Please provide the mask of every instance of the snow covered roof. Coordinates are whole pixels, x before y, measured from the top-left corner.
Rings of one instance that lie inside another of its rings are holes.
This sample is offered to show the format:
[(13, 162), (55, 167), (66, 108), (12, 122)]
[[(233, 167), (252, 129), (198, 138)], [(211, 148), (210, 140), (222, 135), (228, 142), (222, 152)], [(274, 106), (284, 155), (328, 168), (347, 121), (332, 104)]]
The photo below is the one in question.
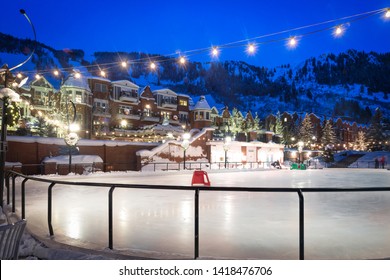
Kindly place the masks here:
[(154, 94), (168, 95), (177, 96), (177, 94), (173, 91), (169, 89), (160, 89), (158, 90), (154, 90), (153, 93)]
[(65, 80), (63, 87), (73, 87), (82, 89), (86, 90), (91, 91), (88, 84), (87, 79), (84, 77), (76, 78), (72, 75)]
[(138, 89), (139, 87), (139, 86), (135, 84), (128, 80), (119, 80), (115, 81), (112, 81), (112, 84), (117, 85), (121, 85), (129, 87), (133, 87)]
[(211, 110), (210, 106), (207, 101), (205, 97), (205, 96), (202, 95), (199, 100), (195, 105), (193, 109), (194, 110)]

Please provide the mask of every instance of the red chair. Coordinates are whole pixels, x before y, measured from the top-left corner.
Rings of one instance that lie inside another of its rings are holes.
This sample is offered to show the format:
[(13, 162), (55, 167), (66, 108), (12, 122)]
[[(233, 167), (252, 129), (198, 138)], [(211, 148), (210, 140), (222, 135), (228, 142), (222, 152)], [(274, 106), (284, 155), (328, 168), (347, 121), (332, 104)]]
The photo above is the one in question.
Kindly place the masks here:
[(210, 181), (207, 172), (201, 170), (198, 170), (194, 171), (192, 179), (192, 186), (195, 185), (199, 185), (210, 186)]

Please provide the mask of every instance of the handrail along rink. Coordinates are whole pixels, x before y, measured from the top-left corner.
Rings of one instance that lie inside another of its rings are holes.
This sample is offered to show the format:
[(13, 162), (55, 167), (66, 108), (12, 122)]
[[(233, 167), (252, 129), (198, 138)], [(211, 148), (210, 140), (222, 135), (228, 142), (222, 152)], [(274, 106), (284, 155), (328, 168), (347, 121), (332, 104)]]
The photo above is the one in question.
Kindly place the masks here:
[[(298, 197), (298, 201), (299, 217), (298, 221), (299, 225), (299, 259), (304, 261), (304, 235), (305, 217), (304, 212), (305, 208), (304, 204), (305, 200), (304, 193), (337, 192), (390, 192), (390, 187), (370, 187), (348, 188), (316, 188), (312, 187), (308, 188), (290, 188), (284, 187), (278, 188), (272, 187), (225, 187), (217, 186), (213, 187), (205, 186), (185, 186), (163, 185), (122, 184), (116, 184), (92, 182), (82, 182), (53, 180), (24, 175), (15, 171), (7, 170), (5, 175), (7, 190), (7, 202), (9, 205), (9, 196), (12, 195), (12, 212), (15, 212), (15, 192), (16, 178), (19, 177), (23, 178), (21, 185), (21, 207), (22, 219), (25, 219), (25, 212), (26, 196), (25, 194), (26, 184), (29, 180), (47, 183), (48, 185), (47, 197), (48, 201), (47, 213), (48, 221), (48, 227), (50, 236), (54, 236), (54, 230), (52, 224), (52, 209), (53, 191), (54, 187), (65, 186), (80, 186), (108, 188), (107, 201), (108, 225), (107, 224), (108, 236), (108, 249), (114, 249), (114, 210), (114, 191), (119, 188), (130, 189), (144, 189), (175, 190), (194, 191), (194, 259), (199, 258), (199, 192), (260, 192), (283, 193), (296, 193)], [(12, 188), (9, 188), (9, 181), (12, 176)]]

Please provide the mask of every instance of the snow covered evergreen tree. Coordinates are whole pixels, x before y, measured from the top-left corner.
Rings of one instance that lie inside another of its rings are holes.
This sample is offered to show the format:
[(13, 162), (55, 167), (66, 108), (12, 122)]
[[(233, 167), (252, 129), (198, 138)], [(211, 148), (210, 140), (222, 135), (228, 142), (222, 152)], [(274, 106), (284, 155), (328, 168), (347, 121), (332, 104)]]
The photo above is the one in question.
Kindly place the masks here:
[(369, 143), (367, 148), (371, 151), (378, 151), (383, 149), (384, 145), (385, 137), (383, 132), (382, 119), (382, 114), (381, 109), (377, 108), (371, 120), (371, 123), (367, 134), (367, 138)]
[(276, 116), (275, 127), (275, 134), (279, 137), (280, 141), (281, 144), (285, 144), (284, 133), (284, 128), (281, 120), (281, 116), (279, 111), (278, 111)]
[(304, 119), (301, 124), (301, 126), (299, 130), (299, 141), (302, 141), (304, 144), (304, 146), (308, 146), (313, 136), (313, 125), (308, 114), (307, 113)]
[(363, 151), (365, 151), (367, 148), (366, 137), (364, 132), (359, 130), (358, 135), (353, 144), (353, 146), (354, 150)]
[(236, 107), (232, 111), (232, 113), (230, 118), (228, 121), (229, 129), (231, 133), (232, 133), (234, 137), (239, 133), (242, 131), (242, 124), (244, 120), (241, 114)]
[(325, 150), (327, 146), (331, 146), (335, 144), (336, 142), (335, 131), (334, 133), (333, 125), (331, 120), (326, 120), (325, 124), (322, 131), (322, 135), (321, 142), (325, 148)]

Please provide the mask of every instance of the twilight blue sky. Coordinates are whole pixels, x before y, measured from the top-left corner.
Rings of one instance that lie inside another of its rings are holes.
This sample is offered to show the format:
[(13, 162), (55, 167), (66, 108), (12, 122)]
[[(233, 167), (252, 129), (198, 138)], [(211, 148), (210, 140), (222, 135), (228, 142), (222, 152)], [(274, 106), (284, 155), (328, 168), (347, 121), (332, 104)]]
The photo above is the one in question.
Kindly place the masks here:
[[(0, 19), (0, 32), (23, 38), (33, 38), (32, 31), (25, 18), (19, 13), (19, 9), (24, 8), (36, 27), (37, 40), (56, 49), (76, 48), (85, 50), (87, 60), (91, 59), (90, 55), (95, 51), (120, 51), (129, 52), (133, 51), (167, 55), (179, 51), (184, 52), (247, 39), (366, 12), (383, 8), (390, 7), (390, 0), (348, 0), (306, 1), (302, 0), (290, 1), (265, 1), (261, 0), (235, 1), (228, 0), (222, 1), (203, 0), (189, 1), (166, 0), (162, 1), (143, 1), (115, 0), (110, 1), (88, 0), (69, 0), (65, 1), (41, 0), (32, 1), (14, 0), (2, 3), (2, 11)], [(302, 62), (307, 58), (325, 53), (338, 53), (352, 48), (358, 50), (384, 52), (390, 52), (390, 20), (385, 21), (379, 14), (371, 17), (351, 23), (343, 38), (333, 38), (330, 30), (301, 38), (298, 47), (292, 50), (287, 49), (284, 42), (267, 43), (260, 46), (255, 55), (249, 56), (245, 53), (245, 47), (223, 49), (219, 57), (219, 61), (230, 60), (243, 60), (251, 64), (262, 66), (276, 66), (282, 64)], [(284, 33), (283, 37), (295, 36), (324, 27), (319, 25), (317, 28)], [(209, 54), (189, 56), (192, 61), (203, 61), (210, 60)], [(277, 37), (268, 37), (272, 40)]]

